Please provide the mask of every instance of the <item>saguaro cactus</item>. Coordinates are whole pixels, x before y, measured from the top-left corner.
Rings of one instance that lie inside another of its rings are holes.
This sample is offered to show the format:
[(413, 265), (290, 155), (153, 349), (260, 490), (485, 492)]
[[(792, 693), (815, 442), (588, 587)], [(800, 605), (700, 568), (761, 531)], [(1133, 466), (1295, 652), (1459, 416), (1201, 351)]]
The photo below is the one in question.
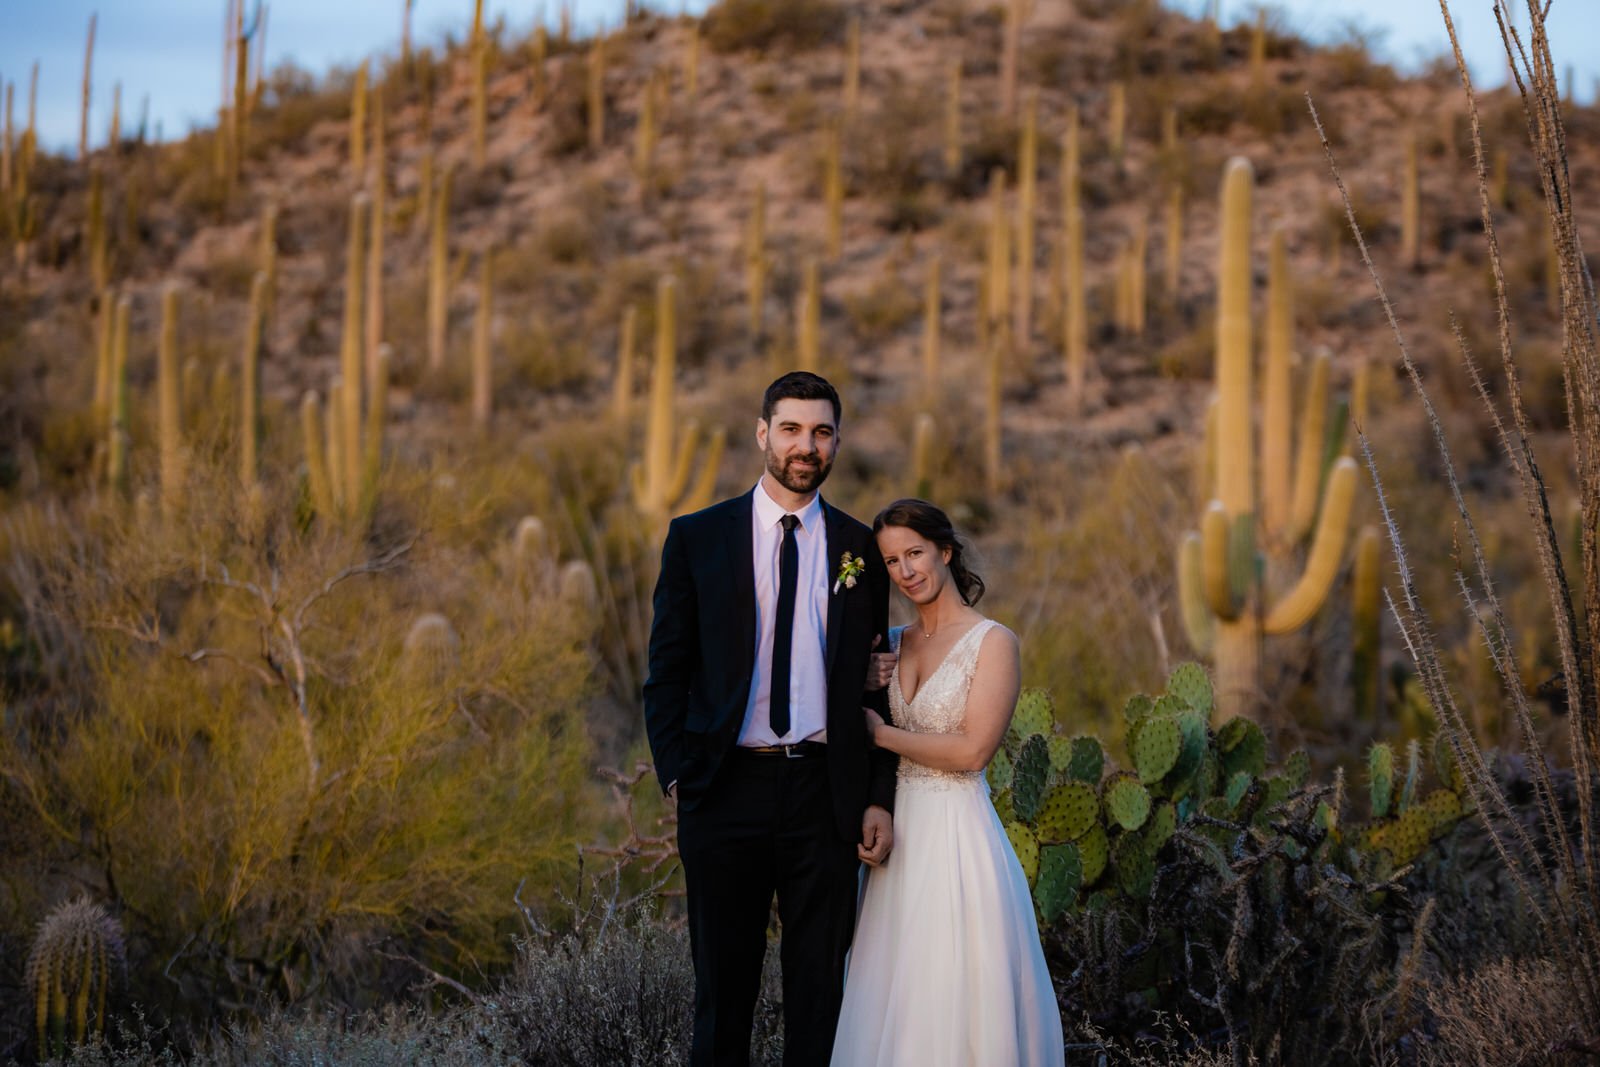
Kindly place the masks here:
[(325, 430), (323, 412), (318, 394), (312, 389), (303, 395), (300, 410), (303, 445), (306, 455), (308, 491), (312, 508), (323, 517), (332, 517), (337, 510), (325, 445)]
[(1037, 135), (1039, 94), (1037, 90), (1030, 90), (1024, 107), (1022, 131), (1020, 137), (1018, 165), (1018, 199), (1016, 219), (1017, 245), (1015, 291), (1015, 340), (1026, 352), (1031, 340), (1035, 262), (1035, 246), (1038, 160)]
[(363, 179), (366, 163), (366, 140), (368, 65), (365, 61), (357, 68), (352, 89), (351, 113), (349, 123), (349, 161), (353, 184), (359, 186)]
[(260, 356), (262, 332), (269, 287), (267, 274), (258, 271), (253, 277), (245, 332), (241, 346), (240, 373), (241, 380), (239, 434), (240, 480), (242, 487), (248, 488), (256, 484), (258, 479), (258, 448), (260, 432)]
[(842, 252), (842, 209), (844, 194), (841, 153), (841, 133), (836, 125), (827, 131), (825, 145), (825, 174), (824, 181), (826, 212), (826, 253), (829, 261), (836, 261)]
[(603, 146), (605, 133), (604, 90), (605, 62), (604, 37), (597, 34), (588, 56), (587, 77), (587, 95), (588, 144), (591, 151), (597, 151)]
[(164, 513), (170, 517), (181, 503), (184, 468), (180, 422), (179, 372), (177, 357), (177, 286), (169, 282), (163, 289), (161, 295), (157, 377), (158, 395), (158, 425), (161, 501)]
[(109, 420), (107, 454), (107, 480), (113, 491), (124, 492), (127, 488), (127, 455), (129, 444), (127, 364), (131, 298), (124, 294), (118, 297), (114, 314), (111, 350), (111, 369), (109, 393)]
[(1126, 136), (1126, 83), (1120, 80), (1112, 83), (1108, 91), (1107, 144), (1111, 157), (1120, 164), (1124, 156)]
[(478, 309), (475, 322), (472, 364), (472, 419), (475, 427), (482, 431), (488, 427), (492, 411), (492, 374), (493, 258), (492, 251), (486, 251), (481, 259), (480, 270)]
[(815, 257), (808, 257), (803, 265), (802, 288), (797, 300), (796, 317), (796, 365), (798, 369), (816, 371), (820, 363), (820, 265)]
[(674, 447), (676, 344), (675, 336), (677, 280), (669, 274), (658, 281), (657, 293), (655, 357), (652, 372), (645, 456), (632, 469), (632, 488), (635, 506), (660, 533), (672, 515), (702, 507), (709, 503), (715, 484), (726, 435), (720, 427), (713, 434), (702, 460), (699, 474), (690, 485), (701, 432), (697, 420), (689, 420)]
[(913, 495), (925, 499), (931, 499), (933, 495), (933, 455), (936, 424), (933, 415), (927, 412), (921, 412), (915, 417), (912, 449)]
[(1018, 72), (1020, 53), (1021, 25), (1024, 13), (1024, 0), (1008, 0), (1005, 13), (1000, 71), (1000, 95), (999, 106), (1002, 117), (1008, 121), (1014, 119), (1016, 112)]
[(1421, 249), (1420, 226), (1420, 180), (1417, 141), (1413, 130), (1407, 135), (1405, 167), (1402, 191), (1402, 261), (1407, 268), (1416, 269), (1420, 264)]
[(631, 304), (624, 311), (619, 336), (617, 363), (613, 395), (613, 416), (620, 423), (626, 423), (631, 412), (634, 387), (634, 357), (636, 337), (637, 307)]
[(82, 95), (78, 157), (81, 162), (88, 160), (88, 135), (91, 109), (92, 65), (97, 19), (97, 13), (92, 13), (89, 23), (85, 50), (84, 67), (82, 82)]
[(427, 299), (428, 349), (429, 370), (436, 373), (443, 368), (445, 360), (448, 313), (448, 210), (452, 177), (451, 171), (447, 168), (439, 178), (432, 208), (432, 231), (430, 237), (430, 250)]
[(483, 167), (486, 157), (487, 117), (487, 80), (488, 44), (482, 23), (482, 0), (477, 0), (471, 45), (472, 85), (470, 128), (474, 167)]
[(922, 395), (924, 406), (931, 408), (937, 403), (940, 394), (941, 318), (942, 305), (941, 288), (942, 258), (936, 251), (930, 260), (925, 290), (922, 354)]
[(958, 57), (951, 60), (947, 69), (947, 90), (944, 129), (943, 161), (946, 177), (953, 177), (958, 173), (962, 160), (961, 121), (961, 61)]
[(382, 91), (374, 95), (372, 114), (372, 159), (368, 185), (371, 215), (366, 263), (363, 345), (365, 356), (365, 385), (369, 394), (374, 387), (377, 374), (376, 362), (379, 348), (383, 342), (385, 306), (383, 295), (384, 251), (387, 189), (385, 115)]
[(1077, 414), (1082, 408), (1088, 358), (1088, 326), (1086, 284), (1083, 256), (1084, 248), (1084, 220), (1080, 198), (1080, 158), (1078, 109), (1074, 106), (1069, 109), (1066, 129), (1063, 135), (1062, 196), (1062, 240), (1066, 247), (1064, 279), (1066, 291), (1063, 298), (1063, 348), (1065, 353), (1069, 409)]
[(345, 304), (341, 348), (342, 405), (340, 409), (340, 454), (343, 461), (337, 476), (347, 508), (353, 510), (361, 479), (361, 423), (363, 384), (365, 373), (362, 302), (365, 273), (363, 263), (365, 248), (365, 228), (370, 201), (366, 194), (358, 194), (351, 200), (345, 284)]
[[(1200, 534), (1202, 595), (1216, 621), (1214, 645), (1221, 711), (1230, 714), (1249, 710), (1257, 696), (1260, 635), (1287, 633), (1305, 624), (1326, 599), (1347, 539), (1347, 527), (1356, 484), (1356, 463), (1346, 456), (1335, 463), (1327, 479), (1312, 545), (1302, 573), (1287, 592), (1274, 596), (1262, 580), (1266, 562), (1257, 555), (1258, 534), (1254, 482), (1256, 461), (1252, 444), (1251, 268), (1250, 263), (1252, 170), (1247, 160), (1235, 157), (1226, 164), (1223, 181), (1216, 362), (1217, 416), (1216, 495), (1203, 516)], [(1194, 580), (1192, 567), (1179, 576)], [(1190, 635), (1200, 647), (1201, 635)]]
[(749, 327), (752, 338), (758, 338), (762, 335), (767, 269), (767, 255), (765, 245), (765, 213), (766, 195), (765, 182), (759, 182), (753, 191), (751, 213), (746, 227), (744, 258)]
[(852, 12), (848, 17), (847, 24), (845, 69), (842, 83), (843, 111), (844, 120), (848, 123), (854, 120), (858, 106), (860, 85), (861, 41), (861, 23), (859, 13)]

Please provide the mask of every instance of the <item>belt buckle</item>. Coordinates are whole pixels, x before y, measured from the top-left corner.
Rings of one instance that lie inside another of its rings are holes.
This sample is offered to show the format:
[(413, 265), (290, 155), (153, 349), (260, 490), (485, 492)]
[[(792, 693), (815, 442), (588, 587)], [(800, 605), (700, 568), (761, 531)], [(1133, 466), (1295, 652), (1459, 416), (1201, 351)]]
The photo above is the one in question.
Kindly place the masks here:
[(798, 746), (798, 742), (793, 744), (785, 744), (782, 746), (786, 759), (795, 759), (802, 758), (802, 754), (796, 752), (795, 750)]

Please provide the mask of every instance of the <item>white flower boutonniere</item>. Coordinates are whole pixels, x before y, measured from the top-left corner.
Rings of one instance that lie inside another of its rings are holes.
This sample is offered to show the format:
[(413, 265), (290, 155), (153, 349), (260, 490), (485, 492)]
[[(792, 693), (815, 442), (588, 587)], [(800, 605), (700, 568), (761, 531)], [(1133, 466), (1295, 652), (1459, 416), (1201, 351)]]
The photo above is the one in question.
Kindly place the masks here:
[(859, 577), (865, 572), (866, 563), (863, 557), (853, 556), (849, 551), (845, 551), (842, 556), (839, 570), (832, 590), (835, 595), (839, 592), (841, 585), (845, 588), (854, 588)]

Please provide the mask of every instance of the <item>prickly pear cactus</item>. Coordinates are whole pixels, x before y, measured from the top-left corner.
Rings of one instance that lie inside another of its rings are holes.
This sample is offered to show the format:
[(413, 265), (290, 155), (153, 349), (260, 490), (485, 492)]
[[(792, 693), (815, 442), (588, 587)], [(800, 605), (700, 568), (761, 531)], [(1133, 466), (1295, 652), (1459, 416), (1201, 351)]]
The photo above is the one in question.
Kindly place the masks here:
[(1394, 771), (1394, 759), (1392, 747), (1387, 742), (1378, 742), (1369, 749), (1367, 764), (1371, 795), (1371, 808), (1374, 819), (1382, 819), (1388, 816), (1393, 799)]
[(1048, 693), (1041, 689), (1027, 689), (1020, 693), (1008, 732), (1008, 740), (1013, 739), (1018, 745), (1033, 733), (1048, 737), (1053, 732), (1054, 720), (1053, 704)]
[(1039, 871), (1039, 843), (1033, 831), (1027, 826), (1019, 822), (1012, 822), (1006, 825), (1006, 834), (1031, 887), (1035, 884)]
[(1089, 832), (1098, 816), (1099, 808), (1098, 799), (1094, 788), (1083, 782), (1069, 781), (1052, 789), (1043, 801), (1038, 812), (1036, 830), (1041, 841), (1055, 843), (1077, 840)]
[(1105, 761), (1105, 751), (1098, 739), (1086, 736), (1079, 736), (1071, 739), (1071, 754), (1066, 774), (1071, 780), (1097, 785), (1103, 776)]
[(1034, 733), (1026, 739), (1015, 762), (1012, 777), (1013, 805), (1017, 818), (1029, 823), (1035, 818), (1049, 779), (1050, 768), (1047, 742), (1042, 734)]
[(1053, 922), (1062, 916), (1075, 900), (1082, 886), (1083, 876), (1082, 860), (1077, 846), (1068, 843), (1044, 847), (1040, 850), (1039, 871), (1034, 894), (1040, 917), (1046, 923)]
[(995, 752), (986, 771), (986, 777), (992, 793), (997, 793), (1007, 790), (1011, 787), (1013, 775), (1013, 762), (1007, 750), (1003, 747)]
[(1153, 714), (1140, 722), (1135, 730), (1130, 731), (1129, 743), (1130, 755), (1141, 782), (1147, 785), (1157, 782), (1168, 774), (1176, 765), (1183, 746), (1182, 732), (1176, 716)]
[(1211, 682), (1204, 668), (1197, 663), (1188, 662), (1176, 666), (1167, 680), (1166, 692), (1208, 718), (1213, 708), (1213, 692)]
[(1119, 772), (1108, 779), (1103, 789), (1102, 799), (1108, 817), (1124, 830), (1130, 831), (1139, 829), (1148, 817), (1151, 805), (1150, 794), (1134, 775), (1125, 772)]

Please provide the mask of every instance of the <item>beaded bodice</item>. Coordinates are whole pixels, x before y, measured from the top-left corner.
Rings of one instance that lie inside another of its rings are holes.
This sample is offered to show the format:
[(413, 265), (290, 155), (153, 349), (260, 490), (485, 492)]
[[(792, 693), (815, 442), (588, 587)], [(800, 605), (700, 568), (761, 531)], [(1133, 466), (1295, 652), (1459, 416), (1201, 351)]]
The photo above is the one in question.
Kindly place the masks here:
[[(913, 699), (907, 703), (900, 685), (900, 673), (897, 667), (891, 678), (889, 688), (890, 709), (895, 726), (909, 731), (923, 733), (951, 733), (959, 729), (964, 720), (968, 693), (976, 668), (983, 637), (997, 622), (987, 618), (975, 624), (957, 640), (937, 667), (922, 678)], [(899, 763), (898, 780), (901, 785), (941, 785), (974, 784), (987, 788), (982, 771), (945, 771), (918, 764), (902, 756)], [(904, 627), (890, 630), (890, 649), (898, 654)]]

